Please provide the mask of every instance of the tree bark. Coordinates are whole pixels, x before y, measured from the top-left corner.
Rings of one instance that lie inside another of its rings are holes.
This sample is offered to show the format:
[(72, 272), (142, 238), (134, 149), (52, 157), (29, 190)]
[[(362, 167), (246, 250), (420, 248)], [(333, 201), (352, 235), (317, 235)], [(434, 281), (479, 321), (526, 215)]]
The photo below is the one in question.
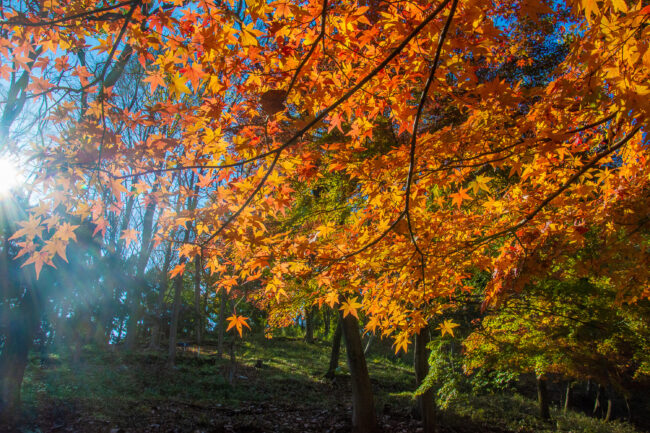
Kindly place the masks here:
[(155, 316), (152, 327), (150, 340), (149, 349), (156, 350), (160, 349), (160, 338), (163, 306), (164, 302), (164, 299), (169, 287), (169, 279), (168, 275), (171, 263), (172, 245), (169, 241), (166, 251), (160, 277), (160, 289), (156, 305)]
[[(174, 367), (175, 361), (178, 323), (181, 304), (181, 295), (183, 284), (183, 275), (177, 275), (174, 280), (174, 296), (170, 328), (169, 339), (167, 367)], [(185, 263), (185, 257), (180, 258), (180, 264)]]
[(219, 357), (223, 357), (224, 353), (224, 346), (225, 324), (225, 318), (227, 307), (228, 299), (228, 295), (225, 289), (223, 287), (220, 292), (219, 308), (218, 325), (218, 339), (217, 348)]
[(539, 410), (539, 414), (541, 419), (546, 420), (550, 420), (550, 414), (549, 399), (546, 380), (542, 375), (538, 375), (536, 379), (537, 379), (537, 387)]
[(566, 416), (568, 410), (571, 403), (572, 391), (573, 382), (569, 381), (568, 380), (565, 395), (565, 399), (564, 403), (563, 412)]
[[(420, 333), (415, 335), (414, 353), (415, 375), (417, 388), (421, 385), (428, 373), (429, 367), (428, 361), (429, 357), (429, 351), (426, 347), (430, 340), (429, 336), (429, 332), (427, 328), (423, 328)], [(436, 429), (435, 408), (435, 403), (433, 390), (429, 389), (424, 393), (418, 396), (418, 406), (423, 426), (424, 433), (435, 433)]]
[(353, 429), (354, 433), (373, 433), (377, 431), (377, 425), (374, 407), (373, 393), (366, 362), (363, 352), (363, 348), (361, 342), (358, 320), (351, 314), (343, 318), (341, 313), (340, 319), (342, 323), (343, 334), (345, 338), (348, 366), (351, 374), (351, 378), (353, 406), (353, 415), (352, 419)]
[(2, 352), (0, 356), (0, 426), (4, 423), (9, 424), (15, 420), (20, 408), (21, 397), (20, 392), (25, 370), (28, 362), (28, 354), (34, 338), (40, 317), (33, 291), (29, 289), (24, 293), (19, 306), (12, 312)]
[(151, 250), (150, 245), (152, 237), (153, 223), (153, 219), (156, 207), (155, 200), (150, 200), (146, 205), (143, 223), (142, 236), (140, 250), (136, 267), (136, 272), (135, 277), (132, 281), (128, 296), (129, 300), (128, 304), (129, 310), (129, 316), (127, 324), (127, 333), (125, 345), (127, 350), (133, 350), (137, 339), (137, 326), (142, 316), (141, 297), (145, 280), (145, 272), (146, 266), (149, 260)]
[(194, 281), (195, 285), (194, 290), (194, 303), (196, 319), (195, 327), (196, 341), (200, 351), (202, 332), (202, 321), (201, 294), (201, 281), (202, 263), (202, 259), (201, 254), (197, 254), (195, 258), (195, 270)]
[(325, 337), (329, 336), (330, 328), (331, 317), (331, 313), (330, 309), (325, 309), (323, 313), (324, 333)]
[[(183, 277), (181, 273), (175, 277), (174, 284), (174, 297), (172, 315), (170, 327), (168, 354), (167, 364), (170, 368), (174, 366), (175, 360), (178, 323), (181, 305), (181, 294), (183, 286)], [(189, 183), (190, 190), (194, 187), (194, 198), (190, 197), (187, 202), (187, 208), (191, 213), (196, 207), (198, 194), (198, 186), (194, 186), (194, 174), (192, 174)], [(189, 241), (193, 226), (191, 221), (186, 224), (183, 242), (186, 245)], [(185, 264), (186, 260), (186, 257), (181, 257), (179, 261), (180, 265)]]
[(328, 371), (325, 375), (325, 378), (330, 379), (334, 379), (339, 362), (340, 354), (340, 349), (342, 333), (342, 327), (341, 320), (338, 320), (334, 335), (332, 341), (331, 353)]
[(304, 339), (306, 343), (310, 343), (310, 344), (314, 342), (314, 333), (315, 307), (305, 307), (305, 335)]

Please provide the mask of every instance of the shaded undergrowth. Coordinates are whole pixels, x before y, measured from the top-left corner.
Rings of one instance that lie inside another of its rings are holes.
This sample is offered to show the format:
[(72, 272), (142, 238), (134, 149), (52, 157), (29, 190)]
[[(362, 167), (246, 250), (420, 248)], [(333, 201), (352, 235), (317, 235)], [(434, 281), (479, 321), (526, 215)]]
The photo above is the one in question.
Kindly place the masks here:
[[(31, 357), (23, 387), (23, 426), (13, 430), (23, 432), (70, 431), (91, 432), (100, 431), (129, 432), (343, 432), (350, 431), (351, 407), (349, 377), (343, 352), (335, 380), (331, 381), (323, 378), (329, 359), (329, 344), (324, 342), (306, 343), (298, 339), (281, 338), (272, 340), (240, 341), (233, 347), (235, 363), (227, 354), (221, 359), (212, 346), (201, 347), (200, 355), (194, 346), (185, 351), (179, 350), (176, 366), (170, 369), (165, 364), (166, 358), (162, 352), (146, 351), (135, 353), (101, 350), (87, 346), (77, 364), (65, 353)], [(460, 395), (441, 415), (442, 432), (591, 432), (635, 433), (629, 424), (607, 423), (574, 413), (564, 415), (555, 411), (552, 424), (537, 420), (535, 402), (517, 394), (480, 396)], [(368, 363), (375, 394), (375, 406), (385, 432), (416, 432), (420, 426), (413, 416), (414, 375), (409, 365), (400, 359), (378, 355), (369, 355)]]

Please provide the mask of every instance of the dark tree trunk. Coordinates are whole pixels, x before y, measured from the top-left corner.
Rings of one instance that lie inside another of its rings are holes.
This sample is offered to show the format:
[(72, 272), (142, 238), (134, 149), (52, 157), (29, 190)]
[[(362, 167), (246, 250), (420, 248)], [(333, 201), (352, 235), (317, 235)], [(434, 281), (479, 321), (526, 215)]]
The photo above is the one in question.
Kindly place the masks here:
[[(598, 388), (593, 411), (593, 415), (602, 418), (608, 422), (611, 417), (612, 404), (611, 397), (611, 392), (608, 392), (607, 388), (603, 385), (599, 385)], [(607, 401), (607, 406), (604, 405), (603, 401)]]
[(164, 299), (169, 287), (169, 279), (168, 275), (170, 267), (171, 260), (172, 246), (170, 241), (167, 246), (162, 269), (160, 277), (158, 299), (157, 299), (155, 315), (151, 332), (151, 336), (149, 348), (153, 350), (158, 350), (160, 347), (160, 339), (162, 315), (164, 302)]
[(603, 386), (599, 385), (597, 389), (596, 396), (594, 401), (594, 405), (592, 413), (592, 415), (596, 417), (600, 417), (602, 412), (602, 398), (604, 390)]
[(222, 288), (220, 292), (219, 308), (218, 325), (218, 337), (217, 348), (219, 357), (223, 357), (224, 353), (224, 346), (225, 324), (225, 318), (227, 307), (228, 299), (228, 295), (225, 289)]
[(305, 307), (305, 335), (304, 340), (308, 343), (314, 343), (314, 331), (315, 311), (315, 307)]
[(340, 354), (340, 349), (342, 333), (342, 329), (341, 320), (339, 320), (332, 340), (331, 354), (330, 358), (329, 367), (325, 377), (332, 380), (335, 376), (337, 367), (338, 367)]
[[(429, 357), (429, 351), (426, 347), (429, 341), (429, 332), (427, 328), (423, 328), (415, 337), (414, 352), (414, 361), (416, 384), (418, 387), (421, 385), (428, 373), (429, 367), (428, 361)], [(424, 433), (435, 433), (436, 429), (435, 408), (435, 403), (433, 390), (429, 389), (424, 393), (418, 396), (418, 407), (423, 426)]]
[(353, 431), (357, 433), (373, 433), (377, 431), (377, 426), (374, 405), (373, 393), (365, 358), (363, 354), (358, 320), (351, 314), (344, 318), (341, 315), (340, 319), (342, 323), (343, 334), (345, 338), (348, 365), (351, 375), (352, 394), (353, 406)]
[[(174, 296), (169, 338), (168, 357), (167, 363), (168, 367), (173, 367), (175, 363), (176, 348), (178, 325), (182, 298), (181, 297), (183, 285), (183, 275), (181, 274), (175, 277), (174, 284)], [(187, 207), (189, 211), (193, 211), (196, 207), (197, 201), (198, 186), (194, 188), (195, 195), (194, 198), (188, 198)], [(191, 222), (186, 223), (183, 243), (187, 244), (189, 241), (193, 226)], [(190, 190), (192, 189), (194, 184), (194, 174), (192, 174), (189, 183)], [(180, 257), (179, 264), (185, 264), (186, 260), (186, 257)]]
[(539, 414), (541, 419), (546, 420), (550, 420), (550, 408), (549, 399), (546, 380), (543, 376), (539, 375), (537, 377), (537, 387), (539, 410)]
[(194, 281), (195, 285), (194, 290), (194, 303), (196, 319), (195, 330), (197, 346), (199, 347), (199, 354), (202, 340), (201, 341), (202, 333), (202, 321), (201, 294), (201, 284), (202, 262), (201, 254), (197, 254), (195, 258), (195, 270)]
[(141, 245), (136, 268), (136, 274), (133, 280), (128, 294), (129, 300), (128, 306), (129, 308), (129, 318), (127, 326), (126, 349), (131, 350), (133, 349), (137, 340), (137, 329), (138, 323), (142, 317), (143, 311), (141, 304), (141, 297), (145, 283), (145, 270), (150, 256), (151, 250), (150, 245), (153, 232), (153, 219), (156, 207), (155, 200), (150, 200), (146, 207), (143, 222)]
[(326, 337), (329, 335), (330, 329), (330, 325), (331, 321), (330, 319), (331, 315), (331, 311), (329, 309), (325, 309), (323, 313), (324, 333)]
[[(174, 280), (174, 296), (170, 329), (169, 337), (168, 358), (167, 363), (168, 367), (173, 367), (175, 363), (178, 324), (181, 304), (181, 295), (183, 284), (183, 279), (182, 275), (177, 275)], [(185, 256), (180, 261), (181, 264), (185, 263)]]
[(11, 424), (19, 414), (20, 404), (20, 392), (23, 379), (28, 360), (28, 354), (33, 342), (40, 317), (33, 291), (28, 289), (24, 294), (18, 307), (10, 313), (9, 325), (5, 338), (4, 346), (0, 358), (0, 425), (4, 423)]

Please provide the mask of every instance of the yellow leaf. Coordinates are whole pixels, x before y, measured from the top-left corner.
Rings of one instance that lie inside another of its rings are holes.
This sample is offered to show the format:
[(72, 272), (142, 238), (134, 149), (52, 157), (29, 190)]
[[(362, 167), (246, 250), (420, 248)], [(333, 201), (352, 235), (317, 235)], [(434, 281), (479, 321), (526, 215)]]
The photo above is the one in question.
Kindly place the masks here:
[(349, 314), (351, 314), (358, 319), (358, 316), (357, 309), (361, 307), (363, 305), (357, 302), (357, 298), (354, 298), (354, 299), (343, 302), (341, 307), (340, 308), (343, 312), (343, 316), (345, 317)]
[(612, 3), (616, 11), (620, 11), (624, 13), (628, 13), (628, 8), (626, 4), (625, 0), (612, 0)]
[(172, 79), (172, 80), (176, 93), (180, 94), (184, 93), (186, 94), (190, 94), (191, 92), (189, 88), (187, 87), (186, 80), (182, 75), (178, 74), (176, 74)]
[(440, 330), (443, 336), (447, 333), (449, 333), (453, 338), (454, 334), (453, 329), (459, 326), (458, 324), (454, 323), (450, 320), (444, 320), (436, 329)]

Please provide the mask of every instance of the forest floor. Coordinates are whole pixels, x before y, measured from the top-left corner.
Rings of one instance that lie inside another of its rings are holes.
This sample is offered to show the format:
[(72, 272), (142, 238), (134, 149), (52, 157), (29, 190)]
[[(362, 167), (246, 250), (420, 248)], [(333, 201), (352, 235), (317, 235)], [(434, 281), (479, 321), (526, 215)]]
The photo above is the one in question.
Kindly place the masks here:
[[(178, 353), (176, 368), (165, 368), (165, 356), (160, 352), (125, 353), (86, 348), (76, 364), (67, 356), (50, 354), (43, 363), (37, 353), (31, 359), (23, 386), (23, 415), (20, 427), (0, 429), (6, 431), (25, 433), (66, 432), (101, 432), (112, 433), (145, 432), (165, 433), (178, 432), (250, 433), (265, 432), (349, 432), (351, 415), (350, 385), (343, 351), (338, 374), (333, 381), (322, 378), (329, 361), (329, 344), (324, 342), (308, 344), (296, 339), (282, 338), (262, 341), (240, 341), (235, 349), (235, 364), (227, 357), (220, 359), (211, 347), (203, 347), (200, 355), (193, 346)], [(624, 423), (606, 423), (577, 414), (564, 415), (555, 410), (553, 423), (543, 423), (535, 417), (536, 408), (533, 401), (517, 394), (479, 397), (459, 396), (456, 403), (440, 414), (441, 433), (517, 433), (536, 432), (633, 433), (638, 431)], [(393, 357), (370, 355), (368, 360), (375, 396), (375, 403), (382, 431), (393, 433), (421, 431), (419, 423), (412, 415), (414, 376), (409, 365)]]

